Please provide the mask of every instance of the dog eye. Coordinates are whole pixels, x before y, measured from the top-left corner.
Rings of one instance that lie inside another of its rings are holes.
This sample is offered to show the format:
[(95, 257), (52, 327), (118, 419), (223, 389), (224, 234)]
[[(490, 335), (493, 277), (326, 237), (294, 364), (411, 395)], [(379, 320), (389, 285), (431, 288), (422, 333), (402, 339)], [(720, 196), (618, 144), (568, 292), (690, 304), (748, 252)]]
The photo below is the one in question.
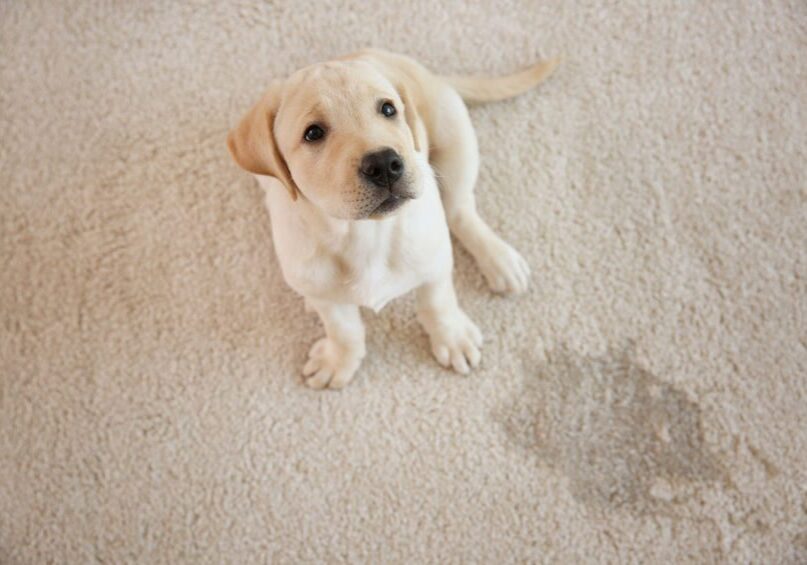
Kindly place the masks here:
[(315, 142), (323, 138), (325, 134), (325, 130), (320, 126), (315, 124), (308, 127), (305, 131), (303, 136), (305, 141), (310, 142)]
[(392, 103), (388, 102), (384, 102), (380, 108), (380, 112), (386, 117), (390, 117), (394, 116), (397, 112), (396, 108)]

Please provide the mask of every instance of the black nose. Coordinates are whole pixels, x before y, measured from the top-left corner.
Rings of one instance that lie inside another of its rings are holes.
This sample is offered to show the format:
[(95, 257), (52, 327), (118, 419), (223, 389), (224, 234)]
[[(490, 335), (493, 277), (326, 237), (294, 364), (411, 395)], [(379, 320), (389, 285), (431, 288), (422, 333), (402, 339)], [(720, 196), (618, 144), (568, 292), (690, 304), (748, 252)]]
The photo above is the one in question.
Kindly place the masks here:
[(360, 174), (376, 186), (383, 188), (391, 187), (403, 174), (404, 170), (403, 161), (396, 151), (390, 148), (386, 148), (381, 150), (366, 154), (362, 159), (360, 167)]

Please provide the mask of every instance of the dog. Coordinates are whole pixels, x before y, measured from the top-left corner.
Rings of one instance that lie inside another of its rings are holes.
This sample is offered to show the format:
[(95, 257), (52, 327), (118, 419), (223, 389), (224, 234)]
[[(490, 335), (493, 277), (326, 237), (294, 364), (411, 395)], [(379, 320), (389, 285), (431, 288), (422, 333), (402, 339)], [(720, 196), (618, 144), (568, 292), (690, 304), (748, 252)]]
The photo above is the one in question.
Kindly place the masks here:
[(496, 78), (438, 76), (408, 57), (373, 48), (328, 62), (310, 65), (282, 81), (276, 81), (228, 135), (227, 144), (234, 161), (256, 177), (265, 195), (276, 253), (287, 284), (305, 299), (306, 308), (317, 312), (327, 334), (312, 345), (302, 373), (311, 388), (342, 388), (352, 380), (365, 354), (365, 333), (359, 307), (380, 311), (387, 302), (412, 290), (416, 292), (416, 315), (429, 337), (433, 355), (441, 365), (465, 375), (481, 361), (482, 332), (459, 306), (452, 281), (453, 260), (450, 230), (474, 258), (493, 292), (518, 294), (527, 290), (530, 270), (524, 258), (492, 230), (478, 215), (473, 191), (479, 168), (478, 142), (465, 104), (502, 100), (523, 93), (549, 76), (559, 61), (550, 59), (512, 75)]

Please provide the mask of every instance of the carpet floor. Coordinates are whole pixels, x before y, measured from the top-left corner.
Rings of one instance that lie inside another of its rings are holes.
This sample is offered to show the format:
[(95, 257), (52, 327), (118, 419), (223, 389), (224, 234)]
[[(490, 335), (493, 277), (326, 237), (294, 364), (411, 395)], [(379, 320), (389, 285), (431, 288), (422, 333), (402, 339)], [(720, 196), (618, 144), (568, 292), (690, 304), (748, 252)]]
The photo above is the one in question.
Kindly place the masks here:
[[(114, 2), (0, 1), (0, 563), (514, 563), (806, 563), (807, 550), (807, 6), (802, 0), (689, 2), (431, 1)], [(491, 295), (468, 253), (455, 246), (459, 301), (486, 334), (481, 367), (466, 378), (444, 370), (432, 359), (409, 295), (366, 317), (369, 355), (352, 385), (340, 392), (315, 392), (302, 385), (301, 368), (322, 327), (281, 279), (260, 189), (226, 154), (225, 134), (272, 79), (367, 45), (403, 52), (446, 74), (510, 72), (546, 56), (563, 55), (565, 61), (548, 83), (517, 99), (471, 109), (483, 156), (477, 196), (483, 218), (526, 256), (534, 274), (530, 293), (513, 299)]]

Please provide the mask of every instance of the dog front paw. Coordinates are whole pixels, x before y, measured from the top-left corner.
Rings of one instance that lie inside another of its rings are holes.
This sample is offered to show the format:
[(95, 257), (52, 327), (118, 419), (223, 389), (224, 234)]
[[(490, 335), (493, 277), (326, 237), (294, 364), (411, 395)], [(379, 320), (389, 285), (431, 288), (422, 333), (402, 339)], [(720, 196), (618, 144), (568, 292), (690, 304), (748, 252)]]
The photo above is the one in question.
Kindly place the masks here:
[(327, 387), (333, 389), (340, 389), (347, 385), (353, 378), (363, 358), (363, 353), (360, 349), (340, 344), (331, 339), (324, 337), (317, 341), (309, 351), (309, 359), (303, 369), (306, 385), (315, 389), (322, 389)]
[(455, 313), (448, 315), (444, 315), (426, 326), (430, 339), (432, 352), (439, 364), (447, 368), (451, 368), (462, 374), (467, 374), (470, 368), (474, 368), (479, 364), (481, 357), (480, 348), (483, 340), (481, 332), (462, 310), (457, 309)]
[(530, 270), (525, 259), (512, 247), (503, 241), (497, 240), (488, 244), (484, 252), (477, 256), (478, 265), (490, 288), (497, 293), (510, 293), (519, 294), (525, 292), (529, 286)]

